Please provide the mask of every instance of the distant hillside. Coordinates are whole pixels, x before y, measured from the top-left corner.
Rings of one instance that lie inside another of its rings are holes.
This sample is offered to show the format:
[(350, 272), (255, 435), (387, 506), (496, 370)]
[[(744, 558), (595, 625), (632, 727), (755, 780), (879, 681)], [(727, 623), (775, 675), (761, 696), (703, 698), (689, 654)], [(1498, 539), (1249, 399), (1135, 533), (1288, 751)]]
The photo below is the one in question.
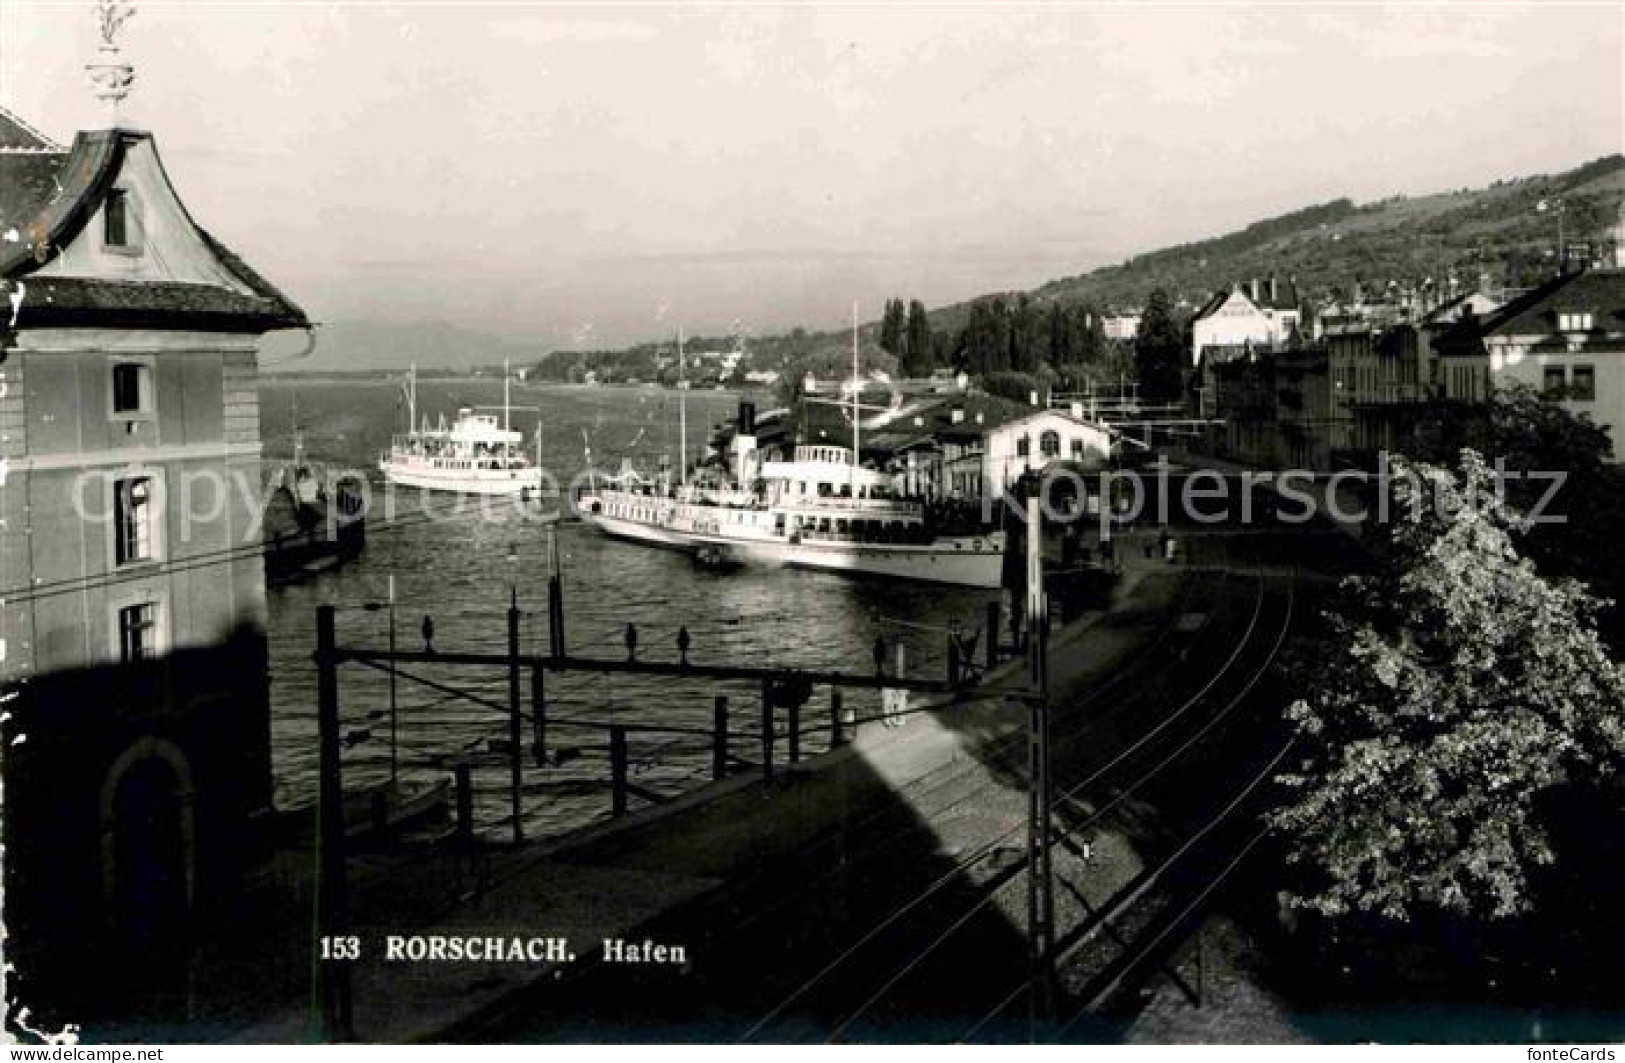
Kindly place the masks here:
[[(1313, 303), (1348, 296), (1358, 283), (1367, 293), (1432, 281), (1441, 291), (1453, 274), (1461, 286), (1532, 284), (1553, 270), (1558, 229), (1555, 205), (1561, 203), (1565, 243), (1598, 251), (1625, 204), (1625, 157), (1613, 154), (1562, 173), (1498, 181), (1486, 187), (1415, 196), (1397, 196), (1360, 206), (1344, 198), (1256, 222), (1237, 232), (1137, 255), (1124, 263), (1049, 282), (1027, 293), (993, 293), (929, 312), (932, 330), (946, 334), (953, 350), (977, 303), (1024, 304), (1032, 314), (1052, 304), (1124, 309), (1141, 307), (1152, 289), (1165, 288), (1188, 311), (1219, 287), (1272, 273), (1297, 278), (1302, 296)], [(798, 375), (802, 370), (833, 371), (849, 354), (850, 337), (844, 333), (797, 333), (751, 340), (752, 364)], [(604, 362), (637, 362), (661, 345), (652, 344), (615, 352), (559, 352), (548, 359), (547, 368), (556, 373), (565, 364), (584, 368)], [(879, 326), (864, 325), (865, 364), (889, 367), (892, 361), (873, 346)], [(905, 292), (875, 294), (910, 296)]]
[[(1137, 255), (1127, 261), (1047, 283), (1029, 292), (993, 293), (929, 312), (938, 349), (961, 356), (973, 305), (998, 303), (1000, 317), (1040, 316), (1051, 307), (1139, 308), (1153, 289), (1166, 288), (1178, 308), (1188, 311), (1221, 286), (1272, 273), (1297, 278), (1300, 294), (1312, 304), (1347, 296), (1357, 283), (1368, 293), (1431, 281), (1442, 291), (1452, 273), (1463, 287), (1531, 284), (1548, 274), (1555, 264), (1559, 202), (1566, 243), (1598, 250), (1625, 203), (1625, 157), (1613, 154), (1562, 173), (1498, 181), (1484, 188), (1390, 198), (1360, 206), (1344, 198), (1256, 222), (1237, 232)], [(675, 350), (669, 338), (615, 350), (538, 352), (535, 345), (441, 322), (410, 324), (336, 322), (324, 327), (316, 354), (306, 360), (272, 365), (299, 345), (283, 339), (284, 353), (268, 352), (265, 362), (270, 371), (296, 372), (398, 368), (410, 362), (451, 369), (498, 365), (506, 357), (551, 379), (580, 379), (591, 369), (603, 380), (667, 380), (675, 374), (660, 362)], [(740, 370), (771, 370), (798, 379), (807, 370), (829, 377), (850, 363), (850, 333), (797, 331), (749, 340)], [(1045, 359), (1047, 340), (1043, 324), (1016, 319), (998, 325), (1030, 345), (1026, 362)], [(878, 324), (862, 326), (863, 362), (870, 368), (893, 369), (896, 361), (877, 347)], [(691, 338), (689, 350), (730, 350), (734, 338)], [(869, 293), (868, 305), (911, 292)]]
[(320, 325), (315, 350), (306, 357), (296, 357), (306, 344), (302, 334), (269, 336), (261, 357), (262, 370), (268, 373), (315, 373), (402, 370), (414, 363), (421, 368), (458, 370), (497, 365), (508, 357), (516, 366), (535, 362), (540, 354), (536, 345), (442, 321), (411, 323), (342, 320)]
[(1398, 196), (1358, 207), (1346, 198), (1255, 223), (1238, 232), (1136, 256), (1125, 263), (1050, 282), (1031, 293), (1037, 298), (1115, 306), (1140, 306), (1151, 289), (1162, 287), (1194, 304), (1223, 284), (1273, 272), (1298, 278), (1306, 297), (1324, 298), (1349, 292), (1354, 285), (1419, 284), (1430, 277), (1441, 286), (1452, 271), (1467, 287), (1478, 284), (1482, 274), (1493, 284), (1527, 284), (1550, 271), (1554, 261), (1558, 221), (1552, 205), (1562, 203), (1565, 243), (1597, 246), (1618, 218), (1625, 198), (1625, 156), (1611, 155), (1563, 173), (1496, 182), (1485, 188), (1416, 196)]

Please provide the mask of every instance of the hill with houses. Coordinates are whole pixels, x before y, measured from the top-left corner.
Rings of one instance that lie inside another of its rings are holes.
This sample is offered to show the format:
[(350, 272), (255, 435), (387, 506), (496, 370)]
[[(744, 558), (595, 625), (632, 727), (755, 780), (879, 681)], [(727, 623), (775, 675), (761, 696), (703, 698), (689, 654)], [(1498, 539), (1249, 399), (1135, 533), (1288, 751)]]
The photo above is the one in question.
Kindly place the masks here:
[[(1034, 314), (1057, 305), (1103, 312), (1136, 310), (1158, 287), (1168, 292), (1176, 311), (1189, 314), (1219, 288), (1270, 274), (1294, 279), (1307, 313), (1364, 295), (1404, 293), (1429, 301), (1441, 300), (1452, 290), (1528, 286), (1551, 274), (1556, 266), (1559, 235), (1572, 257), (1603, 257), (1605, 235), (1625, 206), (1625, 157), (1616, 153), (1566, 171), (1497, 181), (1482, 188), (1396, 196), (1361, 205), (1344, 198), (1261, 220), (1233, 233), (1144, 253), (1122, 262), (1049, 282), (1031, 291), (990, 293), (927, 313), (941, 361), (952, 359), (977, 304), (1020, 307)], [(745, 357), (729, 360), (729, 371), (705, 379), (743, 385), (746, 373), (796, 379), (806, 372), (830, 376), (851, 363), (849, 332), (810, 332), (798, 329), (786, 334), (753, 338), (713, 337), (692, 339), (690, 350), (713, 352), (745, 350)], [(611, 351), (555, 351), (539, 362), (535, 373), (549, 379), (666, 380), (675, 377), (675, 344), (668, 339)], [(891, 370), (897, 361), (879, 346), (880, 324), (873, 321), (860, 329), (865, 366)]]

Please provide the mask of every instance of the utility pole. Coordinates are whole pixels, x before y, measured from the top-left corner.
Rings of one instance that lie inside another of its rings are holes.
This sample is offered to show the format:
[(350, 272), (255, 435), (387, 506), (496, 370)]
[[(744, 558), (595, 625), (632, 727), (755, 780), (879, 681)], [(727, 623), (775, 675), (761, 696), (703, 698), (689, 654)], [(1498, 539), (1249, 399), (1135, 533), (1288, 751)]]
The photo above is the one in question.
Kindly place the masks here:
[[(392, 663), (388, 675), (390, 728), (390, 779), (393, 799), (399, 800), (398, 751), (398, 720), (397, 675), (395, 667)], [(392, 656), (396, 650), (396, 597), (395, 578), (392, 572), (388, 577), (388, 647)]]
[(678, 335), (679, 375), (678, 387), (679, 391), (679, 444), (680, 458), (679, 483), (686, 485), (687, 479), (686, 444), (686, 393), (687, 389), (683, 331), (679, 326)]
[(512, 841), (517, 847), (523, 840), (521, 819), (522, 769), (521, 720), (521, 685), (520, 638), (521, 614), (517, 604), (517, 592), (515, 588), (511, 590), (510, 604), (507, 614), (508, 677), (510, 740), (510, 797), (512, 821)]
[(318, 941), (312, 943), (321, 1037), (330, 1042), (352, 1040), (351, 956), (346, 949), (348, 916), (342, 774), (334, 606), (324, 604), (317, 609), (317, 680), (319, 766), (318, 815), (319, 878), (316, 887)]

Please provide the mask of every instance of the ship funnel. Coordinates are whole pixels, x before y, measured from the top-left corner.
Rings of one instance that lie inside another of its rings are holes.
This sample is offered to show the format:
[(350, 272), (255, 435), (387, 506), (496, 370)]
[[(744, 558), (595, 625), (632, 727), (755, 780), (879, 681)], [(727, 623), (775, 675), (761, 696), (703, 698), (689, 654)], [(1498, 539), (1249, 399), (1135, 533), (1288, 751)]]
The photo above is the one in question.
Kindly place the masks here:
[(754, 477), (754, 458), (757, 448), (755, 432), (755, 403), (741, 400), (738, 407), (736, 430), (733, 441), (734, 460), (733, 468), (735, 483), (748, 488)]

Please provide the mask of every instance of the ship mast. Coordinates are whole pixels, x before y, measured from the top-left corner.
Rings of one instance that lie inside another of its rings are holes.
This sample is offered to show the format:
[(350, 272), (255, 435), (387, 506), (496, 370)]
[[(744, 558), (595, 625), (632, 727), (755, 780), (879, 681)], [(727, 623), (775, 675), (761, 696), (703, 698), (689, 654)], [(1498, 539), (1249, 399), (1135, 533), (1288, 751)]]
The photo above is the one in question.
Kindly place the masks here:
[(415, 363), (412, 363), (409, 368), (408, 391), (409, 420), (408, 427), (408, 435), (418, 432), (416, 413), (416, 386)]
[(861, 390), (859, 359), (859, 327), (858, 323), (859, 311), (858, 301), (853, 302), (853, 377), (852, 416), (853, 441), (852, 452), (852, 476), (855, 498), (855, 471), (860, 463), (860, 428), (859, 424), (860, 412), (859, 401)]
[(303, 464), (303, 443), (299, 423), (297, 388), (293, 388), (292, 393), (292, 408), (291, 412), (293, 441), (293, 459), (295, 471)]
[(511, 400), (510, 396), (511, 382), (511, 373), (509, 360), (505, 358), (504, 363), (504, 383), (503, 428), (505, 433), (510, 431), (510, 412)]

